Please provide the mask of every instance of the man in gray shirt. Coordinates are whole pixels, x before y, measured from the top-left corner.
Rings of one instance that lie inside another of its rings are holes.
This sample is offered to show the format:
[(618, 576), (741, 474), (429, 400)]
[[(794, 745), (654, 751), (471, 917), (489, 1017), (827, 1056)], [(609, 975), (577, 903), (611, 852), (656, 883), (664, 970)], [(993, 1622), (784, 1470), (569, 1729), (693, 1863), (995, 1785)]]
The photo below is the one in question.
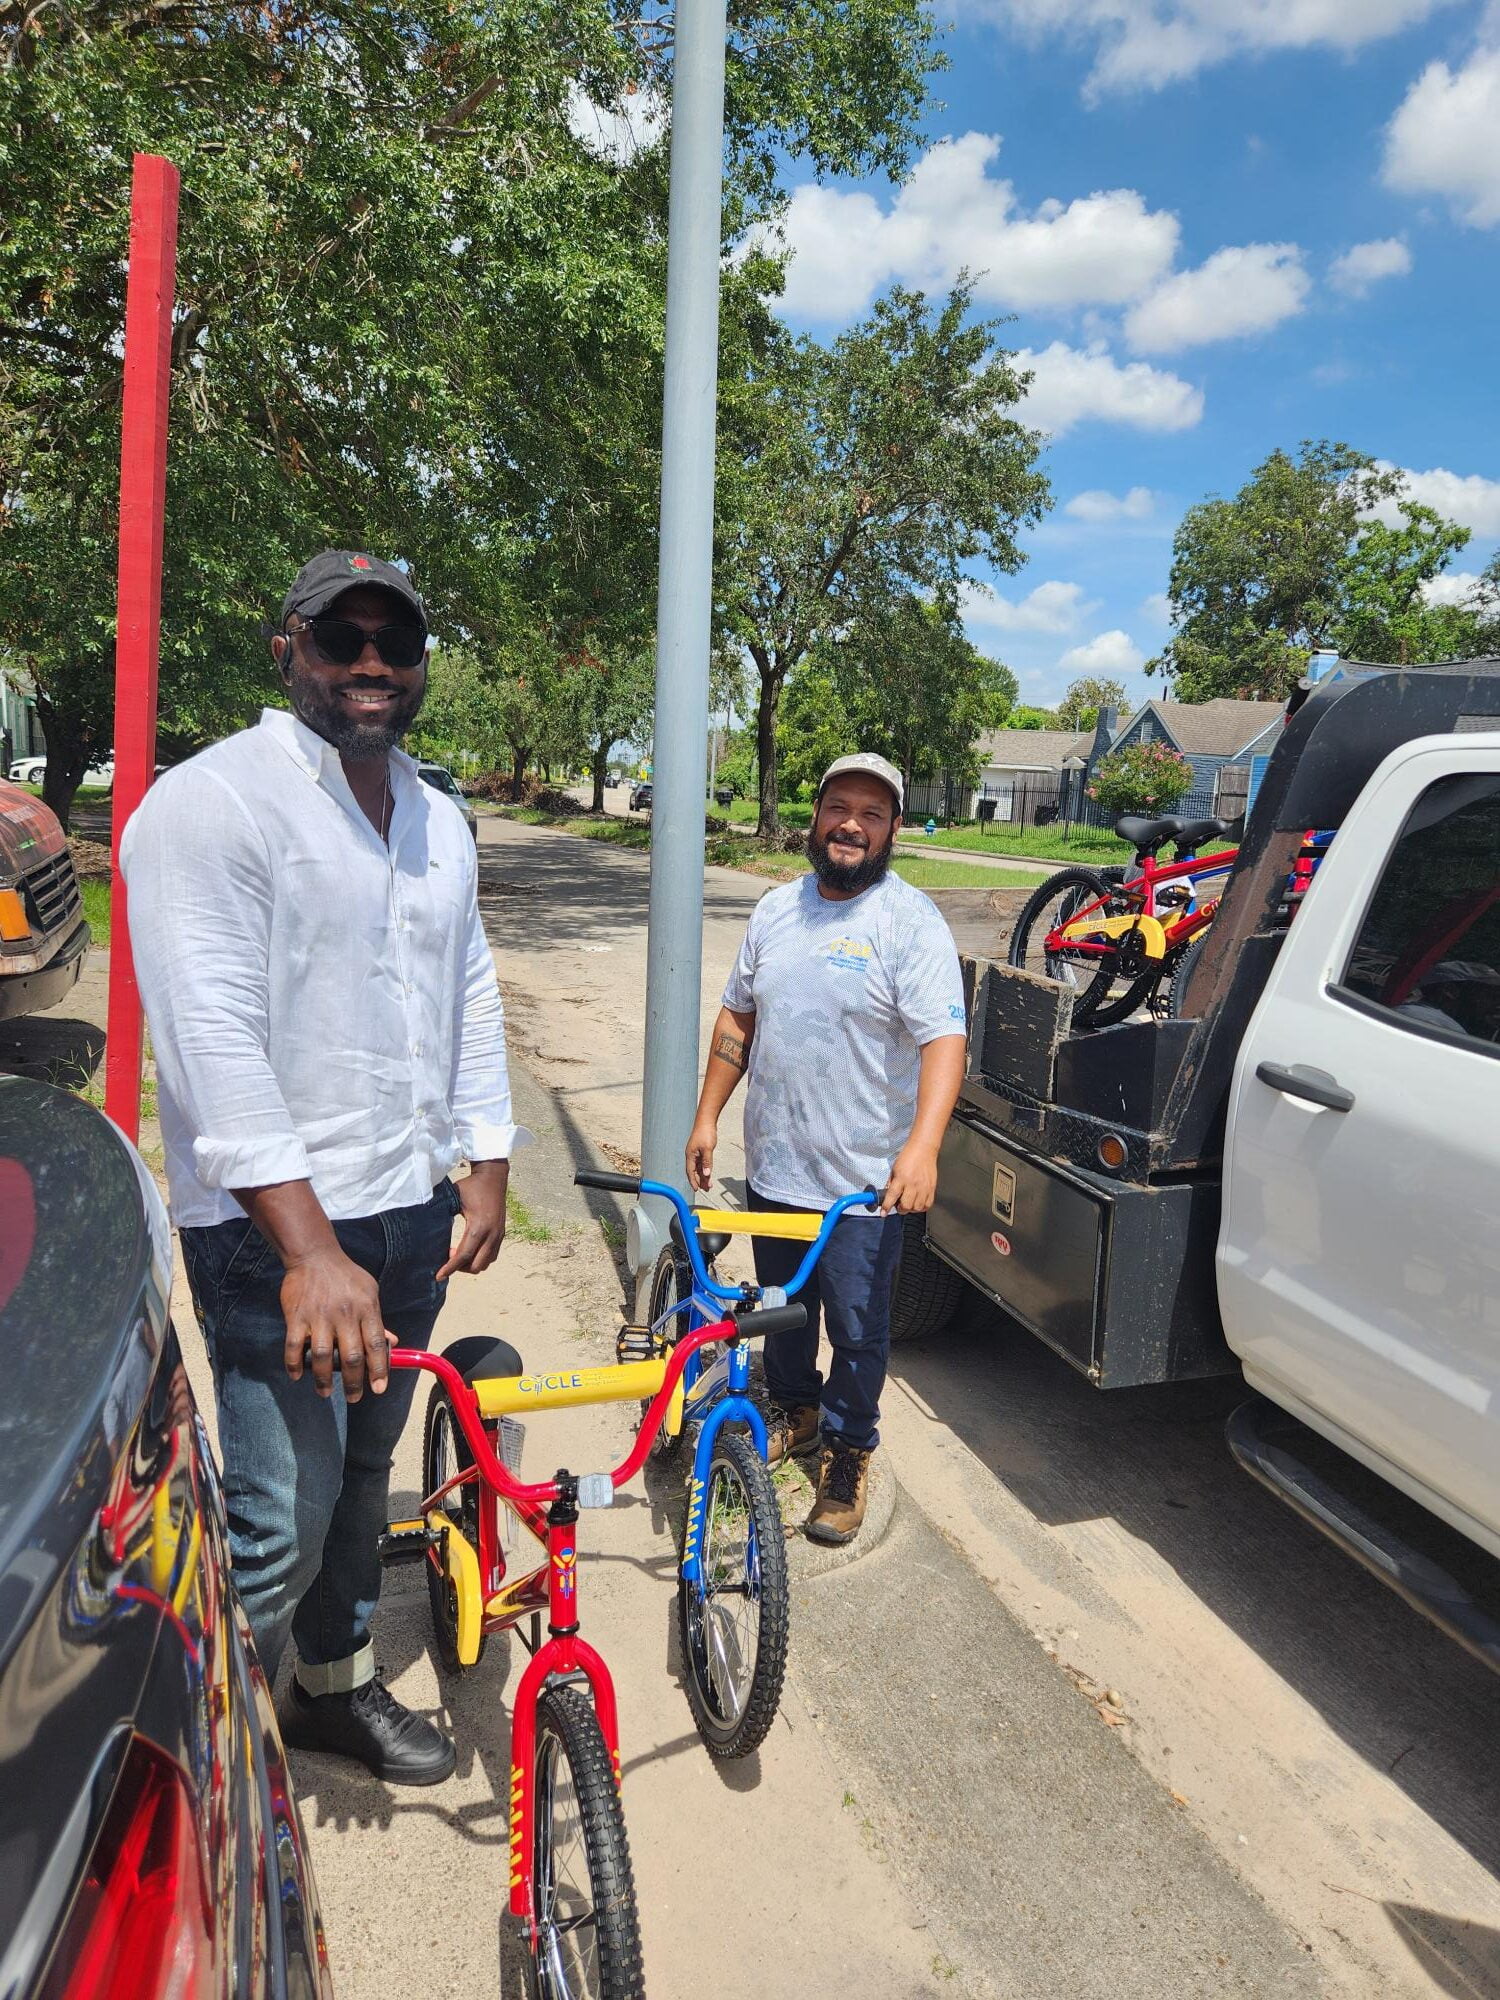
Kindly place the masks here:
[[(806, 1292), (808, 1327), (766, 1340), (765, 1367), (772, 1402), (771, 1457), (819, 1452), (818, 1488), (806, 1530), (814, 1539), (842, 1543), (861, 1526), (889, 1349), (890, 1292), (901, 1249), (901, 1215), (926, 1212), (935, 1197), (938, 1148), (962, 1081), (966, 1020), (958, 953), (933, 902), (888, 872), (904, 800), (901, 775), (883, 758), (861, 752), (835, 761), (823, 778), (809, 839), (812, 873), (767, 893), (754, 911), (718, 1017), (686, 1163), (691, 1187), (710, 1187), (720, 1111), (748, 1069), (745, 1139), (749, 1208), (826, 1211), (840, 1196), (869, 1186), (883, 1192), (879, 1212), (853, 1210), (838, 1224)], [(784, 1283), (800, 1259), (799, 1244), (756, 1239), (756, 1275), (762, 1284)], [(820, 1314), (826, 1321), (832, 1355), (826, 1381), (817, 1368)]]

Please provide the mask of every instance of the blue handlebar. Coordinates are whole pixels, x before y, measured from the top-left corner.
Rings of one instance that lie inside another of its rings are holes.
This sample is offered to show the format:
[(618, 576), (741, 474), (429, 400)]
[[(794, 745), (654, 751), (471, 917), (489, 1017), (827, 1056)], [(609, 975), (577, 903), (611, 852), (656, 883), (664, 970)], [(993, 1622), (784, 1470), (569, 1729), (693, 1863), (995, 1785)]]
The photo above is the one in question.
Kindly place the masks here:
[[(709, 1296), (724, 1302), (741, 1302), (745, 1296), (744, 1287), (725, 1287), (709, 1276), (703, 1258), (693, 1209), (677, 1188), (642, 1178), (639, 1183), (640, 1193), (660, 1196), (671, 1202), (679, 1218), (696, 1286)], [(789, 1300), (795, 1297), (807, 1282), (838, 1221), (852, 1208), (877, 1206), (881, 1196), (871, 1188), (841, 1197), (826, 1213), (817, 1236), (809, 1246), (793, 1278), (782, 1288)]]

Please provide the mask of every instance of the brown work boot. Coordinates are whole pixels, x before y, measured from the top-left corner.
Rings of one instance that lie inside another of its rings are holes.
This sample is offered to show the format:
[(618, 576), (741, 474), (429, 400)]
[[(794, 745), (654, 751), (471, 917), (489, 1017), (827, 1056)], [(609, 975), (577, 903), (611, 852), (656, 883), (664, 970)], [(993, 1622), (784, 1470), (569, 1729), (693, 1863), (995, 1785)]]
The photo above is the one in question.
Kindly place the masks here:
[(767, 1414), (767, 1463), (773, 1466), (789, 1458), (804, 1456), (817, 1451), (819, 1438), (819, 1411), (817, 1407), (805, 1405), (786, 1407), (773, 1402)]
[(873, 1452), (841, 1444), (825, 1445), (821, 1457), (815, 1500), (804, 1528), (810, 1540), (843, 1545), (854, 1538), (862, 1524), (866, 1508), (869, 1465)]

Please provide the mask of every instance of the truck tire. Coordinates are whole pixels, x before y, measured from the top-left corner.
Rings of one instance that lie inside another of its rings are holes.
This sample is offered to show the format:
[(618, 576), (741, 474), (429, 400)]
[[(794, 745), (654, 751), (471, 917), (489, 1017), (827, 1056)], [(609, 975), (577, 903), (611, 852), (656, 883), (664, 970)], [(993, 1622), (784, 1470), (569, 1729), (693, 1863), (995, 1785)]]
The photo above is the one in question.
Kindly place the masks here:
[(964, 1279), (926, 1247), (925, 1239), (926, 1216), (912, 1215), (902, 1218), (903, 1236), (902, 1252), (893, 1287), (890, 1322), (891, 1342), (914, 1340), (939, 1333), (946, 1328), (970, 1287)]

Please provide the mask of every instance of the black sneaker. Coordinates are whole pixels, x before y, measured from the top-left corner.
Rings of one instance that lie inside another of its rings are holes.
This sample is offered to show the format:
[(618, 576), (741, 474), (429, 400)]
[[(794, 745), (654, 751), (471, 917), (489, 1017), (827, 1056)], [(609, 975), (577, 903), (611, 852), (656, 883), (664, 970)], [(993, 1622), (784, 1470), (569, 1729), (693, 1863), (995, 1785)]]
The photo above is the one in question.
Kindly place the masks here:
[(421, 1786), (440, 1783), (453, 1773), (457, 1759), (453, 1741), (431, 1721), (400, 1704), (378, 1675), (353, 1692), (314, 1696), (305, 1691), (294, 1676), (280, 1715), (282, 1739), (290, 1747), (339, 1755), (357, 1761), (388, 1783)]

